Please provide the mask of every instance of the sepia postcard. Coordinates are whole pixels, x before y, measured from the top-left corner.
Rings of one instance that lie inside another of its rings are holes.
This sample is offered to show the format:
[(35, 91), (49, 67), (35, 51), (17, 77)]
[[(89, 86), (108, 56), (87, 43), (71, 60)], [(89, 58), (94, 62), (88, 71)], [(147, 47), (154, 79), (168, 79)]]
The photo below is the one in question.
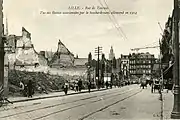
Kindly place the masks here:
[(179, 0), (0, 0), (0, 33), (2, 36), (0, 38), (0, 120), (155, 120), (180, 119), (179, 78), (179, 12)]

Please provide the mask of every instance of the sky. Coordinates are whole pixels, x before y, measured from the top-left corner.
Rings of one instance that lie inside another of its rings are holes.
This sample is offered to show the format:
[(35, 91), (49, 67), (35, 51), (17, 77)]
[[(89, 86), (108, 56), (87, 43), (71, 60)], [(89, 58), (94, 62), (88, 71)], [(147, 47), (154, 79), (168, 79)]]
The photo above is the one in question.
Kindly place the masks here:
[[(8, 30), (9, 34), (21, 35), (21, 30), (24, 26), (31, 34), (32, 41), (35, 47), (36, 51), (46, 50), (53, 51), (57, 51), (57, 45), (59, 38), (74, 55), (78, 54), (79, 57), (87, 57), (90, 51), (94, 57), (95, 49), (96, 47), (101, 46), (102, 48), (102, 52), (105, 53), (105, 57), (108, 58), (111, 46), (113, 46), (114, 51), (116, 58), (119, 58), (121, 54), (128, 54), (136, 51), (131, 51), (130, 48), (137, 48), (147, 46), (154, 46), (158, 45), (158, 42), (161, 37), (162, 32), (158, 24), (158, 21), (164, 29), (165, 23), (168, 19), (169, 15), (173, 14), (172, 13), (173, 5), (173, 0), (8, 0), (4, 0), (4, 17), (7, 17), (8, 25)], [(114, 14), (114, 16), (110, 15), (86, 14), (81, 15), (65, 14), (42, 14), (42, 12), (50, 12), (54, 11), (58, 12), (77, 11), (87, 12), (95, 10), (85, 10), (85, 7), (90, 7), (94, 6), (96, 11), (106, 11), (104, 10), (98, 10), (97, 7), (106, 5), (104, 1), (106, 1), (108, 6), (111, 11), (122, 12), (134, 12), (137, 14)], [(149, 52), (158, 56), (159, 52), (159, 48), (152, 49), (148, 49), (137, 51), (139, 52)], [(71, 6), (80, 6), (81, 10), (73, 10), (67, 9)], [(114, 25), (112, 21), (114, 21), (114, 17), (118, 24)], [(117, 28), (121, 29), (118, 32)]]

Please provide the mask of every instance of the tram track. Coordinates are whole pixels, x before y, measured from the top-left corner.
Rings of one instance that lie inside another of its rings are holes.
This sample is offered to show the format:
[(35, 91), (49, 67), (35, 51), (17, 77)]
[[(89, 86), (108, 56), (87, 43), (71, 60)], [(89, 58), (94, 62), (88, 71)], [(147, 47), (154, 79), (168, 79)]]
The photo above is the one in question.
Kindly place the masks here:
[[(101, 101), (101, 99), (97, 99), (99, 100), (95, 100), (90, 102), (77, 105), (73, 106), (63, 109), (53, 112), (50, 113), (43, 116), (38, 117), (31, 120), (36, 120), (43, 119), (52, 115), (63, 112), (69, 110), (73, 109), (74, 108), (80, 107), (85, 105), (95, 103)], [(88, 117), (94, 114), (110, 107), (116, 104), (129, 98), (141, 92), (143, 90), (139, 90), (138, 88), (138, 92), (136, 92), (132, 94), (127, 97), (121, 99), (115, 102), (113, 102), (113, 103), (108, 105), (93, 112), (86, 115), (79, 119), (79, 120), (83, 120)], [(104, 100), (111, 99), (112, 99), (112, 95), (111, 97), (105, 98), (104, 99)], [(132, 91), (124, 92), (124, 94), (130, 92), (135, 90), (130, 90)], [(113, 95), (113, 97), (119, 95), (124, 95), (122, 94), (116, 94), (118, 95)]]
[(97, 110), (90, 113), (84, 116), (83, 116), (77, 120), (83, 120), (93, 115), (94, 114), (95, 114), (104, 110), (110, 107), (123, 101), (129, 98), (134, 96), (142, 91), (141, 89), (140, 91), (133, 93), (133, 94), (126, 97), (117, 101), (110, 104)]
[[(71, 101), (64, 103), (57, 104), (51, 105), (50, 106), (62, 105), (65, 104), (77, 102), (83, 100), (85, 100), (97, 97), (102, 96), (103, 96), (107, 95), (108, 91), (106, 91), (106, 92), (100, 95), (95, 95), (90, 97), (86, 97), (81, 99)], [(1, 109), (0, 112), (2, 111), (15, 109), (20, 108), (21, 108), (25, 107), (23, 108), (28, 107), (33, 105), (26, 105), (27, 106), (20, 105), (22, 106), (16, 106), (12, 108), (9, 108)], [(37, 103), (33, 103), (34, 106), (35, 105), (42, 104), (39, 102)], [(120, 92), (123, 92), (127, 90), (125, 89), (124, 91), (124, 89)], [(119, 93), (119, 91), (117, 92), (113, 92), (115, 93)], [(47, 105), (47, 107), (48, 107), (48, 106)], [(46, 108), (46, 107), (45, 106), (45, 108)], [(0, 116), (0, 118), (1, 118), (1, 117)]]
[[(117, 94), (110, 94), (112, 95), (105, 93), (100, 95), (96, 95), (89, 97), (84, 98), (76, 100), (63, 103), (56, 104), (47, 106), (34, 109), (21, 112), (12, 114), (5, 116), (0, 117), (1, 118), (5, 118), (14, 116), (22, 114), (24, 114), (36, 111), (50, 108), (57, 107), (63, 105), (69, 104), (82, 101), (95, 98), (104, 96), (108, 96), (107, 97), (106, 99), (111, 98), (118, 95), (122, 95), (129, 92), (133, 91), (135, 89), (130, 89), (126, 90), (115, 92)], [(62, 112), (67, 110), (79, 107), (85, 105), (89, 103), (92, 103), (100, 101), (100, 99), (96, 100), (86, 103), (77, 105), (76, 105), (72, 107), (66, 108), (59, 111), (57, 112)]]

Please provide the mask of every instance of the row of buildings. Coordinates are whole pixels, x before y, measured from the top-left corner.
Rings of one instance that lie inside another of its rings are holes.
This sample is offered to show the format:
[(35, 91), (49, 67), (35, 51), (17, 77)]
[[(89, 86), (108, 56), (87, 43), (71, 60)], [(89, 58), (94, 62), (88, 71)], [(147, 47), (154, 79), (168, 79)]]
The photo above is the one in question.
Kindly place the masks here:
[[(31, 40), (31, 33), (27, 31), (23, 26), (22, 28), (22, 35), (19, 36), (15, 35), (5, 35), (6, 39), (5, 48), (7, 61), (9, 65), (9, 69), (23, 70), (30, 71), (45, 72), (52, 71), (54, 70), (53, 74), (67, 74), (65, 73), (71, 74), (75, 74), (80, 75), (78, 74), (83, 74), (83, 71), (87, 71), (86, 70), (85, 62), (86, 64), (88, 62), (88, 58), (82, 58), (74, 57), (74, 56), (63, 43), (59, 40), (57, 44), (57, 51), (55, 52), (43, 51), (37, 52), (35, 49), (33, 44)], [(58, 69), (62, 69), (60, 70), (58, 72)], [(77, 69), (77, 71), (74, 70)]]
[[(81, 58), (75, 57), (73, 53), (66, 48), (66, 46), (59, 40), (57, 47), (57, 51), (53, 53), (52, 52), (44, 51), (36, 52), (31, 40), (31, 35), (23, 26), (22, 31), (22, 36), (10, 35), (7, 36), (7, 46), (11, 46), (11, 49), (12, 53), (8, 53), (9, 61), (10, 59), (11, 63), (16, 69), (21, 68), (33, 67), (37, 68), (41, 66), (58, 69), (62, 69), (65, 71), (70, 69), (69, 73), (79, 73), (76, 71), (84, 71), (84, 73), (82, 72), (78, 74), (83, 74), (87, 72), (88, 55), (87, 54), (87, 58)], [(113, 47), (110, 48), (109, 58), (107, 60), (104, 55), (100, 61), (101, 61), (105, 67), (102, 73), (102, 67), (100, 67), (101, 75), (101, 76), (105, 76), (111, 73), (117, 74), (123, 76), (123, 78), (128, 78), (132, 76), (142, 77), (140, 76), (145, 75), (151, 76), (153, 73), (153, 69), (155, 62), (155, 56), (149, 53), (134, 53), (127, 55), (123, 55), (121, 54), (119, 58), (115, 58), (115, 53), (114, 55)], [(93, 69), (97, 71), (96, 66), (95, 64)], [(91, 58), (94, 62), (98, 61)]]
[[(117, 71), (121, 72), (124, 78), (129, 78), (134, 76), (139, 77), (144, 76), (142, 75), (151, 76), (154, 74), (154, 69), (156, 63), (157, 65), (157, 60), (154, 55), (149, 53), (149, 52), (145, 53), (133, 53), (128, 55), (124, 55), (122, 54), (121, 53), (120, 58), (116, 59), (117, 63), (116, 66), (117, 66), (115, 71)], [(111, 48), (109, 56), (111, 56), (115, 53), (112, 53), (112, 48)], [(109, 59), (111, 59), (110, 57)]]

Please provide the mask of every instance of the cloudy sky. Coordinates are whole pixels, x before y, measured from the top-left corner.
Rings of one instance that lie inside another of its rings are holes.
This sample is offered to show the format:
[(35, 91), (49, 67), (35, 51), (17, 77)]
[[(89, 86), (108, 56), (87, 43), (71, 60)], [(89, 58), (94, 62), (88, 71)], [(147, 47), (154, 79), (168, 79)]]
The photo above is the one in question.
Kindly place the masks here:
[[(172, 14), (173, 4), (173, 0), (105, 0), (109, 7), (111, 11), (123, 12), (136, 12), (137, 14), (132, 15), (128, 14), (114, 15), (119, 25), (119, 28), (123, 30), (124, 35), (116, 29), (112, 21), (113, 17), (112, 15), (73, 15), (51, 14), (41, 14), (41, 11), (48, 12), (56, 11), (61, 12), (69, 11), (68, 6), (79, 6), (82, 8), (94, 6), (101, 6), (100, 2), (105, 6), (104, 0), (4, 0), (4, 16), (7, 16), (8, 22), (9, 34), (21, 35), (21, 29), (23, 25), (32, 35), (32, 41), (37, 51), (44, 50), (48, 50), (57, 51), (57, 44), (59, 39), (65, 44), (72, 53), (77, 54), (81, 57), (87, 57), (88, 52), (92, 52), (94, 55), (94, 50), (98, 45), (103, 47), (103, 51), (107, 58), (109, 53), (110, 47), (113, 46), (116, 57), (120, 57), (121, 54), (127, 54), (131, 53), (130, 49), (133, 48), (148, 46), (153, 46), (158, 45), (158, 41), (161, 37), (160, 33), (162, 32), (158, 24), (159, 21), (163, 29), (164, 25), (168, 18), (168, 16)], [(153, 49), (142, 50), (138, 52), (144, 52), (148, 51), (152, 53), (157, 55), (159, 53), (158, 48)], [(88, 10), (80, 9), (83, 11), (90, 11)], [(128, 36), (126, 40), (124, 36)]]

